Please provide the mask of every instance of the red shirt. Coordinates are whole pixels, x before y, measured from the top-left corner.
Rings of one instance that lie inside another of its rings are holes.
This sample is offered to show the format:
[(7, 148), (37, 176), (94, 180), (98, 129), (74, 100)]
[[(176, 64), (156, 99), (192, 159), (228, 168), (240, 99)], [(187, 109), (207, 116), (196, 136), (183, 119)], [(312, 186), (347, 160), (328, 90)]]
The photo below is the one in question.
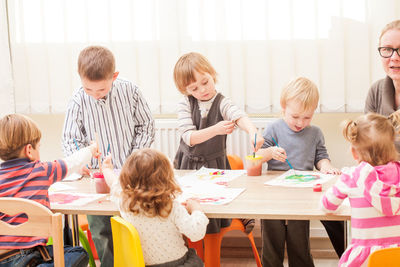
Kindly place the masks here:
[[(58, 160), (51, 162), (30, 161), (26, 158), (18, 158), (1, 163), (0, 168), (0, 197), (16, 197), (30, 199), (42, 204), (50, 209), (50, 204), (48, 194), (48, 189), (52, 184), (61, 180), (66, 176), (67, 170), (67, 166), (63, 160)], [(0, 249), (17, 249), (30, 248), (39, 245), (46, 245), (47, 241), (44, 237), (21, 237), (0, 235)], [(27, 220), (26, 214), (17, 214), (18, 210), (15, 214), (6, 215), (0, 212), (0, 220), (16, 225), (22, 223)]]

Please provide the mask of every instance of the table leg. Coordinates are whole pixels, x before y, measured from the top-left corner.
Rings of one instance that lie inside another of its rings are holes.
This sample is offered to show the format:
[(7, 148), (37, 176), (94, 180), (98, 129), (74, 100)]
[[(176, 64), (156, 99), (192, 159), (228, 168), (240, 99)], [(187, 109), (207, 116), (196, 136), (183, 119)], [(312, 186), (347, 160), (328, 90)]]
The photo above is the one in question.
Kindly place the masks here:
[(78, 215), (76, 214), (72, 215), (69, 216), (71, 216), (72, 224), (71, 231), (72, 229), (73, 242), (74, 246), (79, 246), (79, 230)]

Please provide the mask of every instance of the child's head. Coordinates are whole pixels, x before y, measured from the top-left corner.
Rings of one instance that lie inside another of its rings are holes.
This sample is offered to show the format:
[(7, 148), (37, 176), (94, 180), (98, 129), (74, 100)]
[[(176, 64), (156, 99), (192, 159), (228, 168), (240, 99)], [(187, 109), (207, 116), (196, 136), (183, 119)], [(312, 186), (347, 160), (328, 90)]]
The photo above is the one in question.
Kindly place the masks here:
[(208, 60), (204, 56), (196, 52), (192, 52), (182, 55), (176, 64), (174, 70), (174, 79), (176, 86), (181, 93), (185, 95), (191, 95), (200, 100), (205, 101), (211, 99), (216, 93), (215, 86), (217, 73)]
[(35, 122), (34, 122), (29, 118), (19, 114), (10, 114), (3, 117), (0, 121), (0, 158), (3, 160), (9, 160), (22, 157), (27, 157), (31, 160), (39, 160), (40, 158), (39, 149), (41, 136), (41, 132)]
[(400, 124), (400, 112), (398, 111), (387, 117), (374, 113), (370, 113), (361, 116), (354, 120), (348, 120), (344, 122), (343, 133), (344, 136), (351, 144), (353, 156), (358, 162), (364, 161), (369, 163), (374, 166), (386, 164), (391, 161), (395, 161), (399, 158), (394, 144), (396, 135), (398, 132), (398, 128)]
[(287, 84), (282, 91), (281, 94), (280, 102), (283, 114), (283, 119), (293, 131), (298, 132), (302, 130), (306, 127), (310, 125), (314, 112), (317, 107), (319, 99), (319, 95), (317, 87), (313, 82), (308, 79), (303, 77), (300, 77), (293, 80)]
[(115, 72), (115, 60), (113, 55), (111, 51), (105, 47), (99, 46), (89, 46), (81, 51), (79, 55), (78, 62), (78, 72), (82, 81), (82, 85), (86, 93), (96, 99), (100, 99), (106, 96), (111, 89), (112, 83), (118, 76), (118, 72)]
[(157, 216), (166, 217), (170, 214), (172, 207), (172, 203), (176, 193), (180, 193), (182, 189), (175, 183), (173, 168), (168, 158), (162, 153), (154, 149), (146, 148), (140, 150), (136, 150), (128, 157), (123, 166), (119, 177), (121, 186), (123, 191), (123, 197), (126, 210), (130, 211), (136, 214), (143, 211), (146, 216), (152, 217)]

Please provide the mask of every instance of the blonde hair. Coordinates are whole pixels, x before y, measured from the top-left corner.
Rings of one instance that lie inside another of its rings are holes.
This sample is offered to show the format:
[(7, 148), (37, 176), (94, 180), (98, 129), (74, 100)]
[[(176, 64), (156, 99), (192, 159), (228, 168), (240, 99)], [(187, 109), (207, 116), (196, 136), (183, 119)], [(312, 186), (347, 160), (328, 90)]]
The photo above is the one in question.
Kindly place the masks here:
[(202, 74), (207, 73), (211, 75), (215, 83), (217, 82), (217, 77), (216, 79), (217, 74), (215, 70), (210, 63), (204, 56), (199, 53), (194, 52), (190, 52), (181, 56), (175, 65), (174, 70), (174, 81), (177, 88), (182, 94), (186, 95), (188, 94), (186, 88), (188, 85), (196, 81), (194, 74), (194, 70)]
[(0, 121), (0, 158), (3, 160), (9, 160), (13, 159), (18, 158), (21, 151), (25, 145), (30, 144), (36, 149), (36, 145), (37, 145), (41, 138), (41, 132), (35, 122), (29, 118), (25, 116), (18, 114), (10, 114), (3, 117)]
[(302, 107), (302, 111), (315, 110), (317, 107), (319, 99), (319, 94), (317, 86), (310, 80), (304, 77), (298, 77), (287, 84), (283, 89), (281, 93), (280, 102), (282, 108), (286, 108), (287, 102), (294, 100), (299, 101)]
[(398, 30), (400, 30), (400, 20), (397, 20), (393, 21), (389, 23), (382, 29), (381, 34), (379, 38), (379, 44), (380, 44), (382, 36), (388, 31), (393, 29)]
[(143, 211), (146, 216), (152, 217), (159, 216), (166, 218), (170, 213), (172, 209), (172, 204), (176, 194), (182, 192), (180, 188), (175, 181), (173, 169), (171, 164), (167, 157), (162, 153), (154, 149), (148, 148), (136, 150), (128, 157), (123, 166), (119, 178), (122, 189), (123, 201), (126, 209), (136, 214)]
[(400, 111), (396, 111), (388, 117), (374, 113), (370, 113), (361, 116), (354, 120), (346, 120), (343, 124), (343, 135), (351, 144), (357, 152), (361, 160), (369, 163), (374, 166), (387, 164), (389, 162), (398, 160), (398, 154), (394, 144), (396, 135), (400, 132), (398, 130), (400, 123)]
[(79, 55), (78, 62), (78, 72), (81, 78), (86, 78), (91, 81), (99, 81), (112, 78), (115, 71), (115, 60), (113, 55), (111, 51), (105, 47), (99, 46), (89, 46), (82, 50)]

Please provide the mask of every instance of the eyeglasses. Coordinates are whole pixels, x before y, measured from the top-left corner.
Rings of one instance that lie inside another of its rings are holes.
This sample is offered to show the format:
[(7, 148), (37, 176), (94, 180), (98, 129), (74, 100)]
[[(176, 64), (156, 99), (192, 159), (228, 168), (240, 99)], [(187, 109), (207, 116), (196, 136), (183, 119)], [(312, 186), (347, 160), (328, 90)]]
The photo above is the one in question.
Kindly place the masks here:
[(397, 54), (400, 58), (400, 54), (399, 50), (400, 48), (396, 48), (396, 50), (395, 48), (385, 47), (379, 47), (378, 50), (380, 54), (380, 56), (384, 58), (388, 58), (392, 57), (392, 56), (394, 52), (395, 50), (396, 52)]

